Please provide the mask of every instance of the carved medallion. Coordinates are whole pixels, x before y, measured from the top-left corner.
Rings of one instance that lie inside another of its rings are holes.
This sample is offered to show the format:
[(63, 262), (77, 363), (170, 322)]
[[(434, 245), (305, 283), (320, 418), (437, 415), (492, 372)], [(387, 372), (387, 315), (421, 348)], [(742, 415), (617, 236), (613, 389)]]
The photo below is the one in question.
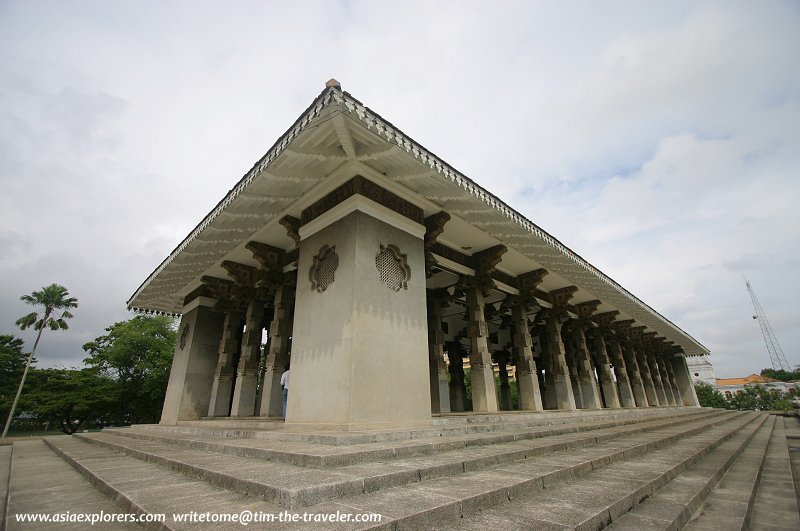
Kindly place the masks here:
[(407, 256), (401, 253), (397, 246), (391, 244), (387, 246), (380, 245), (380, 250), (375, 259), (376, 268), (378, 269), (381, 282), (394, 291), (397, 292), (403, 289), (408, 289), (408, 281), (411, 275), (411, 270), (407, 263)]
[(312, 290), (315, 290), (320, 293), (326, 290), (329, 285), (334, 282), (334, 275), (339, 263), (338, 256), (335, 251), (335, 246), (324, 245), (313, 259), (313, 263), (310, 270), (309, 275)]

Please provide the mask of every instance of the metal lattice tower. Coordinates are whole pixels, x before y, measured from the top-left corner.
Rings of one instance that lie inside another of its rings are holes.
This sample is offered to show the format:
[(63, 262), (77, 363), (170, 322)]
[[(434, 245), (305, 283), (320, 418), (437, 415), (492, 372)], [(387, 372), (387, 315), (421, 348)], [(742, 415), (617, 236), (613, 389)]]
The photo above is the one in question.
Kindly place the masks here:
[(762, 307), (759, 302), (755, 293), (749, 281), (745, 278), (747, 289), (750, 295), (756, 314), (752, 318), (758, 320), (763, 337), (767, 347), (773, 369), (782, 369), (786, 371), (791, 371), (791, 368), (774, 333)]

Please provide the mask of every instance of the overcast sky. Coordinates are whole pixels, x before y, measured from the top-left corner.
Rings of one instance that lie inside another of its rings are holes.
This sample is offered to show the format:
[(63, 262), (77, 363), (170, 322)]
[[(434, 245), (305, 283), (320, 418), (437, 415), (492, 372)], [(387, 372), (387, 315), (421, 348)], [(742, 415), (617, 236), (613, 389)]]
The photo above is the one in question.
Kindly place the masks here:
[(34, 334), (17, 330), (13, 321), (30, 310), (18, 297), (56, 281), (81, 301), (67, 332), (46, 333), (38, 352), (39, 366), (79, 366), (84, 356), (81, 346), (116, 321), (130, 318), (124, 303), (145, 278), (291, 124), (334, 76), (349, 92), (433, 152), (520, 211), (711, 349), (717, 377), (745, 376), (771, 364), (742, 277), (750, 278), (791, 366), (800, 363), (800, 319), (798, 277), (800, 266), (800, 3), (789, 1), (708, 2), (364, 1), (157, 2), (0, 0), (0, 333), (15, 333), (32, 347)]

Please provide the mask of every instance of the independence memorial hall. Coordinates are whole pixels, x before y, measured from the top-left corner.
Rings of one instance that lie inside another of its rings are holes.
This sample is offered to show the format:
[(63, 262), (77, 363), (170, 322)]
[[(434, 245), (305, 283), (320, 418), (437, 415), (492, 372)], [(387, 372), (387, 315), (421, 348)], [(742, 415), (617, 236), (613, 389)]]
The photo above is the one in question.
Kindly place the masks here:
[[(127, 304), (132, 310), (181, 315), (161, 425), (214, 418), (263, 420), (266, 424), (283, 416), (280, 377), (291, 361), (291, 382), (283, 430), (399, 430), (430, 426), (436, 417), (487, 414), (516, 409), (527, 412), (698, 406), (685, 358), (710, 353), (699, 342), (557, 240), (348, 94), (332, 79), (320, 95), (272, 147), (138, 288)], [(510, 380), (516, 380), (517, 400), (513, 402)]]

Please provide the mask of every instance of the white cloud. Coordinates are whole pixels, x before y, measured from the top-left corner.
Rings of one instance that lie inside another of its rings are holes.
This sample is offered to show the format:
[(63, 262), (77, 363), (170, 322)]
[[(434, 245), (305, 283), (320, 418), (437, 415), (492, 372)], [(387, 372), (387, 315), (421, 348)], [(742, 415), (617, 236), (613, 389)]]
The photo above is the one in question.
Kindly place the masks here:
[(124, 302), (147, 275), (292, 122), (333, 75), (357, 97), (460, 170), (489, 188), (712, 349), (719, 374), (730, 376), (755, 372), (768, 363), (740, 276), (750, 275), (790, 359), (800, 344), (795, 298), (800, 222), (795, 204), (800, 196), (800, 71), (792, 51), (800, 48), (797, 4), (790, 2), (502, 2), (238, 2), (223, 6), (214, 2), (126, 3), (87, 2), (5, 2), (0, 5), (0, 292), (0, 332), (13, 330), (13, 321), (26, 310), (16, 298), (53, 281), (65, 283), (82, 301), (72, 330), (44, 343), (39, 365), (83, 359), (80, 344), (125, 315)]

